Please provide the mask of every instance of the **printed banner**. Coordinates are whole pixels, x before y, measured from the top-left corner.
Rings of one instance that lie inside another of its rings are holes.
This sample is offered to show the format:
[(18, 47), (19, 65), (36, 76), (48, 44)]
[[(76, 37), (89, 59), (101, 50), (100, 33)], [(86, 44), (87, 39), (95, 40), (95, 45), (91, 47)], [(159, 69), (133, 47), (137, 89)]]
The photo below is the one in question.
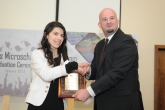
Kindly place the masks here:
[[(43, 31), (25, 30), (5, 29), (0, 29), (0, 93), (1, 95), (5, 94), (14, 95), (18, 95), (23, 96), (27, 94), (28, 90), (31, 80), (30, 61), (31, 57), (31, 53), (34, 49), (38, 48), (43, 34)], [(67, 34), (68, 38), (68, 42), (67, 43), (69, 59), (70, 61), (85, 62), (91, 63), (91, 61), (93, 57), (93, 51), (97, 42), (101, 40), (100, 39), (98, 35), (94, 33), (74, 32), (68, 32)]]
[[(0, 95), (6, 94), (13, 95), (25, 96), (27, 94), (29, 86), (30, 86), (31, 78), (30, 61), (31, 57), (31, 53), (34, 49), (38, 48), (43, 34), (43, 31), (30, 30), (25, 30), (5, 29), (0, 29)], [(85, 62), (91, 63), (93, 56), (93, 52), (96, 45), (103, 37), (103, 34), (99, 33), (95, 33), (75, 32), (68, 32), (67, 34), (68, 38), (68, 42), (67, 43), (69, 59), (70, 61)], [(136, 35), (131, 35), (135, 40), (138, 46), (138, 36)], [(90, 84), (90, 80), (89, 83), (87, 84)]]

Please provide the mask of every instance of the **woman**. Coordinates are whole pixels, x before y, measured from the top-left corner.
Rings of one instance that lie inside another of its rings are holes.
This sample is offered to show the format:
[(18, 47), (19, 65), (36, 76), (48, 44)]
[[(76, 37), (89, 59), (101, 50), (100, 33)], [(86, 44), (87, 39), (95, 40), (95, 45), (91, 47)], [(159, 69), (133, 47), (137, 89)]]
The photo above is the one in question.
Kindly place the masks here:
[[(41, 41), (41, 47), (33, 51), (31, 57), (32, 80), (26, 99), (26, 101), (29, 105), (28, 106), (28, 110), (64, 110), (63, 98), (58, 98), (58, 78), (66, 75), (70, 72), (77, 69), (82, 72), (84, 71), (84, 70), (80, 68), (77, 62), (69, 62), (68, 64), (68, 57), (66, 44), (67, 40), (67, 34), (65, 28), (61, 23), (57, 22), (51, 22), (45, 27), (43, 37)], [(62, 64), (60, 63), (64, 61), (66, 61)]]

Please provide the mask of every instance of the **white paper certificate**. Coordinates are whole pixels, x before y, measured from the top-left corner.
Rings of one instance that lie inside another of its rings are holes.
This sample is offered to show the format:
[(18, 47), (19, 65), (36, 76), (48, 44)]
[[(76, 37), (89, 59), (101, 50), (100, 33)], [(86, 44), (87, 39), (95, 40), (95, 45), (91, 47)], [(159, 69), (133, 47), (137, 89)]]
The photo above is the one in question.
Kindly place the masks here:
[(78, 90), (78, 74), (76, 73), (70, 73), (70, 75), (69, 73), (67, 77), (65, 77), (65, 90)]

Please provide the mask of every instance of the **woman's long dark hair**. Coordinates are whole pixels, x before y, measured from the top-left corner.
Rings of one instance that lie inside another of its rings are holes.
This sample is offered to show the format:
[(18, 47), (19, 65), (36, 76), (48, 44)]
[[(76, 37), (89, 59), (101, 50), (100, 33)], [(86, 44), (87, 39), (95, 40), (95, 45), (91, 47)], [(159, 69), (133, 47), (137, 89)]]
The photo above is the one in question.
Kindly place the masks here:
[(48, 24), (47, 25), (44, 30), (44, 32), (41, 42), (41, 47), (38, 49), (42, 49), (45, 55), (45, 57), (46, 57), (49, 64), (52, 65), (54, 64), (53, 53), (51, 50), (51, 47), (49, 41), (48, 43), (47, 35), (56, 27), (58, 27), (62, 29), (64, 33), (64, 39), (61, 45), (58, 49), (58, 53), (59, 55), (62, 54), (64, 61), (68, 59), (67, 48), (66, 44), (67, 40), (67, 34), (65, 28), (60, 22), (54, 21), (52, 22), (51, 22)]

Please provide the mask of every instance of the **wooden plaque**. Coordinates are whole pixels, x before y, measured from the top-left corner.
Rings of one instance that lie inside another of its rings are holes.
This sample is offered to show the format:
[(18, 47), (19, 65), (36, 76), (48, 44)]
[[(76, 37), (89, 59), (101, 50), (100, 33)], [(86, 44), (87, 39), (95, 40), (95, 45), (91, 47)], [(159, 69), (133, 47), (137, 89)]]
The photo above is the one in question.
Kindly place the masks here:
[(76, 93), (77, 90), (81, 89), (85, 89), (86, 87), (86, 81), (85, 76), (81, 76), (80, 74), (75, 73), (71, 73), (66, 76), (59, 78), (58, 91), (58, 97), (61, 98), (72, 98), (72, 96), (75, 92)]

